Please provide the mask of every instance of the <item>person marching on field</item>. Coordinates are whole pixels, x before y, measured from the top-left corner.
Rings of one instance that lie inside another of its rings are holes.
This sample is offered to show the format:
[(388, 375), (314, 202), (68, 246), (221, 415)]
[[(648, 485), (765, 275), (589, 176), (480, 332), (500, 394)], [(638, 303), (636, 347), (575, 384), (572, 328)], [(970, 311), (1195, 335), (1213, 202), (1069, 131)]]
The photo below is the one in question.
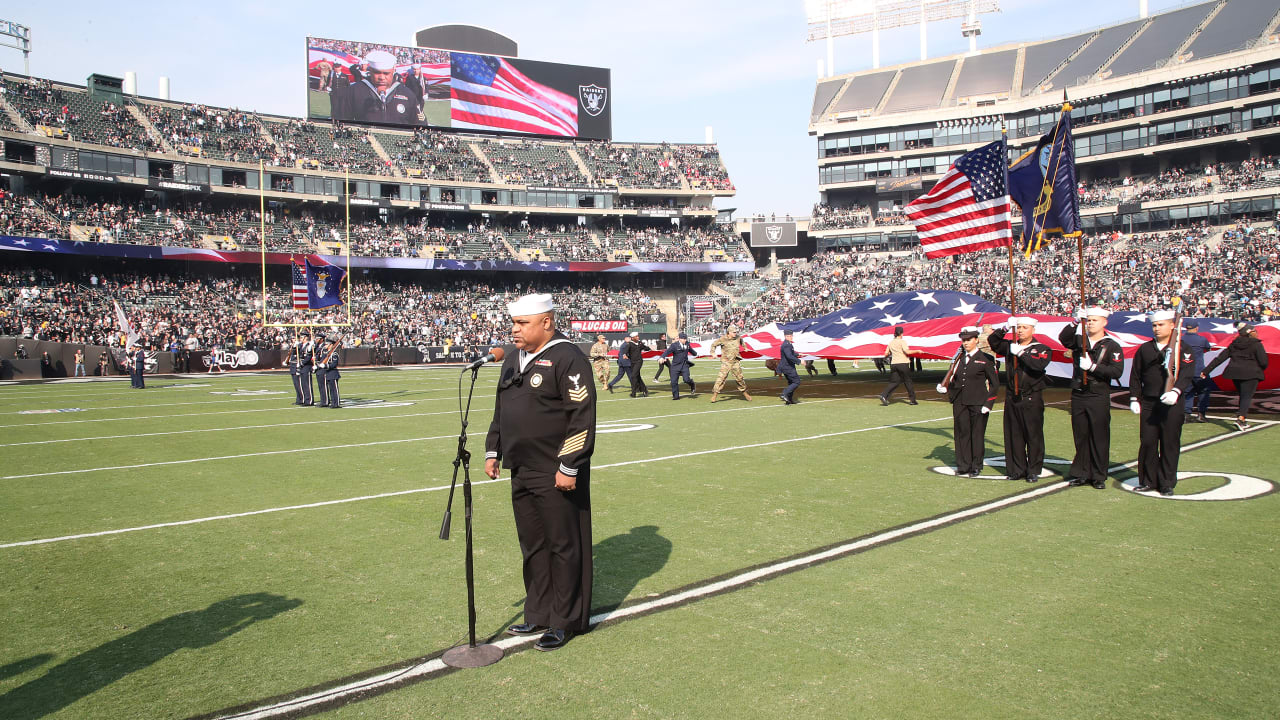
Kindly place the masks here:
[(1011, 317), (1008, 322), (1015, 328), (1015, 341), (1009, 341), (1005, 327), (993, 330), (988, 337), (989, 348), (1007, 358), (1005, 410), (1003, 420), (1006, 455), (1006, 480), (1024, 479), (1029, 483), (1038, 482), (1043, 465), (1045, 452), (1043, 425), (1044, 407), (1042, 391), (1046, 385), (1046, 371), (1051, 358), (1051, 349), (1035, 340), (1036, 319), (1031, 317)]
[(589, 354), (595, 377), (599, 384), (607, 384), (609, 377), (609, 349), (607, 341), (603, 334), (598, 334), (596, 343), (591, 346)]
[[(1176, 314), (1172, 309), (1150, 313), (1154, 338), (1140, 345), (1133, 359), (1130, 375), (1130, 410), (1140, 416), (1140, 445), (1138, 459), (1138, 492), (1157, 490), (1164, 496), (1172, 496), (1176, 485), (1182, 427), (1185, 415), (1182, 393), (1190, 386), (1194, 376), (1194, 360), (1190, 350), (1180, 349), (1177, 358), (1168, 357), (1175, 349), (1172, 345)], [(1168, 383), (1171, 363), (1174, 369), (1173, 383)]]
[[(658, 368), (654, 378), (655, 382), (660, 379), (664, 369), (668, 369), (668, 365), (669, 361), (663, 358), (667, 357), (665, 354), (660, 356), (657, 362)], [(667, 337), (665, 333), (661, 333), (659, 339), (656, 341), (654, 350), (665, 351), (669, 346)]]
[(316, 391), (319, 401), (315, 406), (323, 408), (329, 405), (326, 382), (326, 372), (324, 366), (324, 360), (326, 352), (324, 334), (318, 333), (315, 340), (311, 345), (311, 361), (314, 367), (316, 383)]
[(295, 391), (296, 399), (294, 404), (300, 406), (304, 404), (304, 400), (302, 388), (299, 355), (301, 348), (301, 344), (296, 338), (294, 344), (290, 347), (286, 341), (285, 347), (287, 351), (286, 358), (284, 366), (288, 367), (291, 378)]
[(695, 384), (691, 377), (690, 370), (691, 363), (690, 358), (696, 356), (696, 351), (689, 345), (687, 333), (680, 332), (677, 340), (665, 348), (660, 359), (668, 359), (670, 366), (670, 378), (673, 400), (681, 399), (679, 392), (679, 383), (682, 378), (687, 385), (691, 396), (695, 395)]
[(796, 367), (800, 361), (793, 344), (793, 330), (784, 330), (784, 341), (780, 349), (780, 356), (777, 371), (783, 375), (789, 383), (780, 396), (785, 405), (798, 404), (793, 395), (801, 383)]
[(1268, 364), (1268, 357), (1253, 325), (1243, 322), (1237, 325), (1238, 335), (1199, 375), (1207, 383), (1210, 372), (1225, 362), (1229, 363), (1223, 375), (1234, 382), (1239, 395), (1239, 410), (1235, 424), (1238, 430), (1243, 431), (1249, 428), (1247, 418), (1253, 396)]
[(631, 332), (626, 343), (620, 351), (620, 355), (625, 350), (629, 361), (628, 375), (632, 386), (630, 396), (634, 398), (638, 394), (644, 397), (648, 397), (648, 391), (642, 375), (642, 368), (644, 360), (643, 353), (651, 349), (641, 341), (638, 332)]
[(736, 326), (730, 326), (724, 335), (713, 342), (710, 347), (711, 352), (717, 347), (722, 348), (721, 365), (717, 379), (713, 387), (713, 392), (710, 402), (715, 403), (728, 375), (732, 374), (737, 383), (738, 389), (746, 400), (750, 401), (751, 397), (742, 374), (740, 362), (740, 347), (741, 343)]
[(323, 370), (325, 390), (325, 396), (327, 400), (327, 406), (332, 409), (339, 409), (341, 400), (338, 385), (341, 375), (338, 369), (339, 361), (340, 339), (339, 335), (335, 333), (328, 336), (327, 340), (329, 344), (323, 363)]
[[(1097, 306), (1077, 311), (1077, 322), (1083, 326), (1084, 338), (1077, 332), (1077, 323), (1068, 323), (1059, 334), (1059, 342), (1073, 355), (1073, 372), (1070, 410), (1075, 452), (1068, 474), (1070, 486), (1089, 484), (1096, 489), (1105, 489), (1109, 463), (1111, 409), (1110, 404), (1111, 383), (1123, 374), (1123, 355), (1120, 345), (1106, 334), (1107, 319), (1111, 312)], [(1087, 353), (1081, 346), (1088, 341)]]
[(890, 356), (890, 384), (878, 395), (882, 406), (889, 406), (889, 397), (900, 384), (905, 386), (909, 399), (908, 405), (918, 405), (915, 394), (912, 379), (912, 373), (911, 356), (913, 352), (903, 336), (904, 329), (899, 326), (894, 328), (894, 337), (888, 345), (886, 354)]
[(617, 357), (618, 365), (618, 372), (616, 376), (605, 385), (609, 393), (613, 394), (613, 386), (619, 382), (625, 376), (632, 390), (631, 395), (634, 396), (634, 386), (631, 379), (632, 375), (630, 370), (631, 366), (631, 362), (627, 354), (627, 350), (630, 344), (630, 337), (628, 336), (619, 348)]
[(1182, 337), (1182, 347), (1192, 354), (1195, 374), (1191, 388), (1185, 395), (1185, 404), (1184, 411), (1191, 422), (1203, 423), (1207, 421), (1206, 415), (1209, 405), (1213, 382), (1201, 375), (1205, 368), (1204, 353), (1210, 349), (1209, 341), (1199, 333), (1197, 320), (1187, 318), (1184, 322), (1185, 331)]
[(985, 453), (985, 431), (989, 414), (994, 403), (999, 380), (995, 370), (994, 358), (978, 350), (979, 332), (977, 327), (966, 327), (959, 334), (963, 351), (948, 385), (938, 384), (938, 393), (945, 393), (953, 406), (953, 428), (957, 466), (956, 476), (966, 475), (974, 479), (981, 474)]

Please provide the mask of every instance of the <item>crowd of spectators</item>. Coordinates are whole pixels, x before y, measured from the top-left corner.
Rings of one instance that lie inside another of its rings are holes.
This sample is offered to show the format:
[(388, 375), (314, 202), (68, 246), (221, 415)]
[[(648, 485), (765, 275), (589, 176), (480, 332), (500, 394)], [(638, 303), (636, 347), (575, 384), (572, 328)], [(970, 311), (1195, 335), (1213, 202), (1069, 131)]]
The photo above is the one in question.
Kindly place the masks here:
[[(1085, 242), (1085, 279), (1089, 299), (1117, 310), (1139, 311), (1166, 306), (1172, 297), (1180, 297), (1199, 316), (1227, 317), (1256, 321), (1275, 317), (1280, 311), (1280, 246), (1274, 223), (1262, 228), (1243, 224), (1222, 228), (1201, 226), (1152, 234), (1088, 236)], [(949, 289), (976, 294), (1000, 305), (1008, 305), (1008, 259), (1000, 253), (980, 253), (956, 256), (949, 260), (927, 260), (917, 251), (875, 256), (832, 252), (820, 253), (805, 263), (783, 266), (779, 279), (751, 303), (733, 308), (704, 324), (703, 330), (714, 333), (733, 323), (750, 330), (771, 322), (785, 322), (820, 316), (877, 295), (916, 289)], [(1078, 278), (1076, 268), (1076, 245), (1070, 241), (1051, 244), (1028, 259), (1018, 258), (1018, 309), (1036, 314), (1071, 315), (1080, 304)]]
[(813, 207), (809, 228), (813, 231), (832, 229), (850, 229), (866, 227), (871, 221), (870, 209), (863, 205), (834, 206), (824, 202), (818, 202)]
[(177, 109), (151, 104), (138, 105), (157, 130), (179, 154), (243, 162), (254, 162), (262, 160), (274, 165), (280, 164), (281, 160), (275, 144), (264, 135), (261, 121), (255, 114), (194, 104)]

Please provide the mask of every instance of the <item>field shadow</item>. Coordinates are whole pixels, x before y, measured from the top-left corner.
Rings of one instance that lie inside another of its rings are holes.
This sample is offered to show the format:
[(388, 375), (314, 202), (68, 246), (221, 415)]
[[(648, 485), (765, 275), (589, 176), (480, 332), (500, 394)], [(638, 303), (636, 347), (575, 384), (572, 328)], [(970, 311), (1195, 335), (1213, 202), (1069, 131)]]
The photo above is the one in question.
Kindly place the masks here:
[(2, 680), (23, 674), (53, 659), (55, 656), (49, 653), (42, 653), (7, 664), (0, 667), (0, 680)]
[(134, 672), (145, 668), (182, 649), (207, 647), (220, 641), (258, 621), (265, 620), (300, 606), (303, 601), (267, 593), (249, 593), (216, 602), (208, 607), (171, 616), (85, 652), (53, 667), (45, 674), (0, 696), (0, 718), (41, 718), (58, 711)]
[(663, 568), (670, 558), (673, 546), (670, 540), (659, 534), (657, 526), (647, 525), (632, 528), (628, 533), (619, 534), (595, 544), (593, 561), (596, 571), (593, 586), (593, 615), (617, 609), (643, 579), (656, 573)]

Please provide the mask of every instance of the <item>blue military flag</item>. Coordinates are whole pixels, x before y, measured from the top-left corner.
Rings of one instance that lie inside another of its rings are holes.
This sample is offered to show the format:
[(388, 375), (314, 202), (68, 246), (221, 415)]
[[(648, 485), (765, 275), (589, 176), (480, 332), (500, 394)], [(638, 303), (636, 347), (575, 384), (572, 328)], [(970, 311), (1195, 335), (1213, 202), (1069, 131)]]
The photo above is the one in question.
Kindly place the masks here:
[(1064, 106), (1060, 118), (1052, 131), (1041, 138), (1035, 148), (1022, 155), (1010, 166), (1008, 176), (1008, 191), (1013, 200), (1022, 208), (1023, 216), (1021, 247), (1025, 255), (1029, 256), (1044, 245), (1049, 234), (1075, 238), (1081, 231), (1069, 104)]
[(306, 261), (306, 279), (309, 309), (315, 310), (343, 304), (342, 292), (346, 271), (342, 268), (329, 264), (313, 264), (309, 258)]

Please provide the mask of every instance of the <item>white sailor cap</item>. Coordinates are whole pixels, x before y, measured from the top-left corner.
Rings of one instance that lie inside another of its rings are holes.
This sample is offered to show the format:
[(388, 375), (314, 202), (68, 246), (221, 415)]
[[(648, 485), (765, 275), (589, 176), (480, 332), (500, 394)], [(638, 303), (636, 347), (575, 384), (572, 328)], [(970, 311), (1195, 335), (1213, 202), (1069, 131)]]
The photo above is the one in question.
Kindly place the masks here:
[(1085, 308), (1084, 313), (1086, 317), (1100, 317), (1105, 318), (1110, 316), (1111, 312), (1099, 306), (1095, 306), (1086, 308)]
[(640, 337), (639, 336), (639, 332), (638, 331), (634, 331), (629, 334), (629, 337), (636, 338)]
[(511, 317), (529, 316), (551, 312), (554, 308), (551, 294), (530, 294), (522, 297), (508, 305), (508, 311)]
[(1173, 320), (1177, 313), (1173, 310), (1162, 310), (1149, 313), (1148, 318), (1151, 322), (1169, 320)]
[(374, 50), (364, 57), (365, 62), (371, 70), (384, 71), (394, 70), (396, 66), (396, 59), (391, 53), (381, 50)]
[(964, 326), (958, 335), (961, 340), (968, 340), (978, 338), (980, 334), (980, 328), (976, 326)]
[(1014, 326), (1024, 325), (1033, 326), (1037, 325), (1037, 321), (1034, 317), (1026, 316), (1014, 316), (1009, 318), (1008, 323)]

